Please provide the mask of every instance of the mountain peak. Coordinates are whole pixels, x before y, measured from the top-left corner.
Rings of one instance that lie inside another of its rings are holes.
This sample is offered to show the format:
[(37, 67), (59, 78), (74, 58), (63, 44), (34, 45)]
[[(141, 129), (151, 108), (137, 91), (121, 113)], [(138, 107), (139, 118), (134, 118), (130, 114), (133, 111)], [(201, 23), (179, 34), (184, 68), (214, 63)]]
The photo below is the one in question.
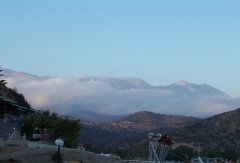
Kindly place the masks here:
[[(232, 100), (230, 97), (223, 92), (215, 88), (205, 84), (199, 84), (189, 83), (183, 80), (178, 81), (170, 85), (162, 86), (153, 86), (141, 79), (128, 77), (124, 78), (104, 77), (81, 77), (77, 78), (53, 77), (35, 76), (30, 74), (24, 73), (5, 71), (3, 74), (3, 79), (7, 81), (10, 88), (15, 88), (15, 87), (23, 93), (30, 102), (33, 107), (38, 108), (51, 108), (51, 111), (55, 111), (59, 113), (74, 112), (81, 110), (97, 111), (102, 113), (123, 114), (127, 114), (138, 111), (141, 108), (164, 114), (176, 114), (204, 116), (214, 113), (219, 113), (223, 111), (229, 110), (229, 104), (234, 105), (233, 106), (238, 104), (240, 100), (237, 98)], [(204, 110), (200, 110), (199, 108), (205, 108)], [(179, 109), (180, 107), (184, 109)]]
[(174, 81), (173, 85), (184, 86), (189, 85), (189, 83), (187, 81), (183, 80), (179, 80), (175, 82)]

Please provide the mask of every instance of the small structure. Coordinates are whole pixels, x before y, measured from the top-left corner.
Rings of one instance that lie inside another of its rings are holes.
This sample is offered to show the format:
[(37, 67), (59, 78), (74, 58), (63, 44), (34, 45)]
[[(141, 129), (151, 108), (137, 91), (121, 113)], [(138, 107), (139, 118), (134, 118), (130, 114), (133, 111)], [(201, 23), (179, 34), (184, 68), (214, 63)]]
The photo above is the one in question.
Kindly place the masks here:
[(149, 160), (151, 161), (155, 161), (157, 163), (163, 162), (165, 159), (169, 151), (174, 143), (170, 137), (166, 134), (163, 134), (163, 135), (160, 133), (155, 134), (151, 132), (152, 133), (148, 133), (149, 143)]
[(57, 160), (58, 163), (61, 163), (61, 158), (60, 151), (60, 147), (64, 145), (64, 141), (61, 139), (59, 138), (55, 140), (55, 143), (58, 147)]
[(83, 144), (79, 144), (78, 147), (79, 150), (84, 151), (86, 150)]
[(19, 105), (15, 102), (11, 100), (1, 97), (0, 98), (0, 138), (5, 139), (7, 139), (14, 131), (15, 130), (18, 123), (23, 117), (30, 113), (35, 112), (35, 110), (31, 108), (24, 107)]
[(5, 119), (6, 121), (8, 120), (13, 121), (17, 121), (22, 118), (29, 113), (34, 112), (35, 112), (35, 110), (31, 108), (24, 107), (19, 105), (15, 102), (11, 100), (1, 97), (0, 98), (0, 118)]

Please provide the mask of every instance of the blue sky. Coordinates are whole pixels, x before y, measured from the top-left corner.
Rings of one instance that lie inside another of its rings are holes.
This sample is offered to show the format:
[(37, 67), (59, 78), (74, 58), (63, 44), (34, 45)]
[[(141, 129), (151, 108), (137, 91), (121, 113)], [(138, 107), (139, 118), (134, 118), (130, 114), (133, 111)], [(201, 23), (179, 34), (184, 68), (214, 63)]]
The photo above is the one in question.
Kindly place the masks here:
[(165, 85), (181, 79), (198, 84), (205, 83), (213, 86), (233, 96), (240, 95), (239, 83), (240, 39), (240, 1), (221, 1), (217, 0), (185, 1), (174, 0), (170, 1), (125, 0), (117, 1), (107, 0), (85, 1), (53, 1), (36, 1), (24, 0), (18, 1), (0, 0), (0, 47), (1, 67), (46, 76), (73, 76), (88, 75), (99, 76), (104, 75), (116, 77), (139, 77), (153, 85)]

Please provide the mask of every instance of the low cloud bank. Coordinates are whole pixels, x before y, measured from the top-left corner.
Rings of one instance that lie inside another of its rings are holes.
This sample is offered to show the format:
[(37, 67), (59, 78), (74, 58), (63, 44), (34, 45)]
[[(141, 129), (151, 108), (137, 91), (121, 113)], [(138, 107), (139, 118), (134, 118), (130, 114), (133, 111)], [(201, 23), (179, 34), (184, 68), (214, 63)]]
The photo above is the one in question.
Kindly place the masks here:
[(240, 106), (240, 97), (232, 98), (226, 95), (205, 95), (201, 94), (187, 95), (182, 96), (176, 91), (162, 87), (160, 88), (139, 88), (117, 89), (107, 82), (92, 79), (84, 80), (76, 78), (51, 77), (47, 78), (33, 78), (29, 79), (23, 78), (17, 78), (9, 76), (6, 79), (10, 88), (17, 88), (20, 93), (23, 93), (33, 108), (40, 109), (50, 109), (50, 110), (61, 114), (70, 112), (74, 112), (82, 110), (87, 110), (100, 113), (115, 114), (126, 114), (145, 110), (163, 114), (187, 115), (200, 117), (209, 116), (236, 109)]

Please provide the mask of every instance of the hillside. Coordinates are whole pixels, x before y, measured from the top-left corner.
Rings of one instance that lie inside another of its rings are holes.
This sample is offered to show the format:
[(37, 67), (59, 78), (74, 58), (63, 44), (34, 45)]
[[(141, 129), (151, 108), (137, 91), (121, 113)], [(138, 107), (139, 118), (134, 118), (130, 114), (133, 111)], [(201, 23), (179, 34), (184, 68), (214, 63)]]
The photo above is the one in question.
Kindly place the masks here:
[(0, 80), (1, 78), (0, 87), (0, 99), (3, 99), (15, 102), (16, 103), (19, 105), (29, 108), (31, 107), (30, 105), (25, 98), (23, 94), (19, 93), (17, 89), (15, 88), (9, 88), (6, 86), (7, 82), (8, 81), (3, 80), (3, 76), (4, 77), (0, 69)]
[[(199, 120), (198, 118), (184, 116), (172, 115), (167, 115), (159, 114), (151, 112), (144, 111), (142, 112), (137, 112), (126, 116), (116, 121), (108, 123), (97, 125), (86, 125), (81, 129), (80, 136), (80, 142), (87, 144), (100, 144), (105, 146), (109, 146), (113, 145), (118, 146), (124, 146), (128, 147), (132, 144), (136, 143), (142, 139), (146, 138), (146, 132), (155, 129), (159, 128), (178, 127), (185, 126), (191, 122)], [(97, 134), (97, 139), (96, 137)]]
[(98, 113), (89, 111), (75, 111), (77, 112), (72, 112), (66, 113), (62, 116), (69, 116), (74, 118), (81, 119), (83, 121), (91, 121), (97, 123), (104, 123), (113, 121), (121, 118), (123, 116), (119, 115), (120, 116), (115, 115), (103, 114)]
[(188, 126), (184, 127), (180, 129), (169, 130), (172, 136), (173, 135), (176, 142), (188, 142), (199, 143), (206, 147), (217, 148), (229, 148), (236, 149), (240, 150), (240, 109), (239, 109), (232, 111), (223, 113), (206, 119), (195, 122)]
[(147, 153), (147, 133), (151, 131), (155, 132), (166, 133), (177, 143), (192, 143), (195, 147), (200, 145), (204, 148), (219, 149), (232, 149), (236, 151), (240, 155), (240, 109), (238, 109), (233, 111), (222, 113), (209, 118), (203, 119), (199, 119), (192, 117), (177, 116), (173, 116), (157, 114), (149, 112), (139, 112), (132, 114), (117, 121), (108, 124), (96, 126), (84, 126), (80, 135), (80, 141), (82, 141), (86, 144), (102, 146), (102, 150), (106, 149), (110, 150), (111, 146), (114, 146), (115, 149), (119, 147), (125, 149), (140, 150), (145, 152), (143, 153)]
[(172, 127), (179, 127), (182, 125), (184, 125), (194, 121), (199, 120), (198, 118), (185, 116), (175, 115), (167, 115), (155, 113), (147, 111), (141, 111), (133, 114), (131, 114), (120, 119), (121, 120), (114, 121), (111, 123), (112, 127), (119, 128), (125, 128), (131, 130), (131, 129), (136, 130), (143, 130), (147, 131), (159, 128)]

